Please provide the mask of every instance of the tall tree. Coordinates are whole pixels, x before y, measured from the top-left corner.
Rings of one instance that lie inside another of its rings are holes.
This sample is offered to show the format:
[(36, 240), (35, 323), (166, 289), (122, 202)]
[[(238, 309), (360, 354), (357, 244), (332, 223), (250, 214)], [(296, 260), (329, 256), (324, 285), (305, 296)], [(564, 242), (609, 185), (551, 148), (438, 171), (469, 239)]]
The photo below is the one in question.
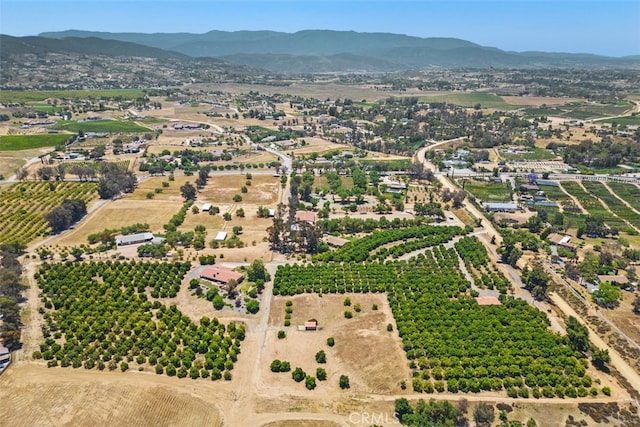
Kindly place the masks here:
[(582, 352), (586, 352), (589, 348), (588, 330), (586, 326), (582, 325), (574, 316), (570, 316), (566, 323), (566, 331), (570, 346), (575, 350)]
[(187, 181), (185, 184), (180, 187), (181, 193), (181, 194), (185, 199), (186, 200), (195, 200), (197, 195), (197, 189), (191, 183)]

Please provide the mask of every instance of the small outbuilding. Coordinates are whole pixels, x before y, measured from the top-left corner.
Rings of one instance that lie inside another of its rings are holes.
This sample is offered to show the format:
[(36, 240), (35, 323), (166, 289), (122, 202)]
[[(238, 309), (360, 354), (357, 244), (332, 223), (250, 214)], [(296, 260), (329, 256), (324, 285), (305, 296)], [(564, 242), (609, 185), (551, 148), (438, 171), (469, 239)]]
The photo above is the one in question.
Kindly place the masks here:
[(304, 327), (305, 331), (316, 331), (318, 326), (317, 323), (317, 321), (307, 321), (306, 323), (305, 321)]
[(482, 203), (484, 209), (489, 212), (514, 212), (520, 210), (519, 204), (515, 203), (502, 203), (486, 202)]
[(216, 241), (223, 241), (227, 238), (228, 234), (226, 231), (218, 231), (214, 239)]
[(153, 233), (147, 232), (139, 233), (127, 235), (123, 235), (116, 238), (116, 246), (123, 246), (142, 243), (151, 242), (155, 239)]
[(203, 211), (201, 212), (209, 212), (211, 210), (212, 206), (212, 204), (211, 203), (207, 203), (203, 205), (201, 210)]

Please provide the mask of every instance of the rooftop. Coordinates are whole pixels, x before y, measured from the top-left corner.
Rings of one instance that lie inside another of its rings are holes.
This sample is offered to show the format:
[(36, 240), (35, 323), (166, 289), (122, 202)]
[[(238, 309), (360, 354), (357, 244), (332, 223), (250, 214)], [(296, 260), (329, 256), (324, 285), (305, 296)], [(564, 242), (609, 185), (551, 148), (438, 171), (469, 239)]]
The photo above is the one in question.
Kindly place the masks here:
[(222, 283), (227, 283), (231, 280), (235, 280), (236, 282), (240, 282), (244, 277), (242, 274), (238, 273), (227, 267), (221, 266), (212, 266), (205, 269), (200, 273), (200, 277), (210, 280)]
[(477, 297), (475, 298), (478, 304), (478, 305), (482, 306), (493, 305), (501, 305), (501, 303), (497, 297), (491, 296), (483, 296), (481, 297)]

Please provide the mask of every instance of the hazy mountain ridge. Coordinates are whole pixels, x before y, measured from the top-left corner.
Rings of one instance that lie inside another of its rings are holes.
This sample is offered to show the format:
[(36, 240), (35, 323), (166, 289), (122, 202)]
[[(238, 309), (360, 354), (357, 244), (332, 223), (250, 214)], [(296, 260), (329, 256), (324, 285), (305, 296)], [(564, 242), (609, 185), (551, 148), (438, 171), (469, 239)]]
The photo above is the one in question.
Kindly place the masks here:
[(313, 72), (378, 72), (397, 71), (430, 67), (455, 67), (494, 68), (517, 67), (528, 68), (551, 67), (640, 67), (640, 56), (617, 58), (588, 54), (575, 54), (551, 52), (510, 52), (491, 47), (485, 47), (468, 41), (452, 38), (425, 38), (389, 33), (362, 33), (350, 31), (308, 30), (291, 33), (268, 31), (248, 31), (228, 32), (215, 30), (203, 34), (181, 33), (117, 33), (71, 30), (59, 32), (47, 32), (40, 35), (47, 38), (82, 37), (95, 37), (130, 43), (136, 43), (154, 48), (174, 51), (192, 57), (216, 57), (231, 62), (274, 72), (304, 73)]
[(134, 43), (93, 37), (85, 38), (72, 37), (61, 39), (38, 37), (14, 37), (0, 34), (0, 55), (4, 57), (14, 54), (29, 53), (38, 54), (56, 52), (61, 52), (84, 54), (95, 54), (111, 56), (145, 57), (169, 60), (189, 60), (189, 56), (179, 53)]

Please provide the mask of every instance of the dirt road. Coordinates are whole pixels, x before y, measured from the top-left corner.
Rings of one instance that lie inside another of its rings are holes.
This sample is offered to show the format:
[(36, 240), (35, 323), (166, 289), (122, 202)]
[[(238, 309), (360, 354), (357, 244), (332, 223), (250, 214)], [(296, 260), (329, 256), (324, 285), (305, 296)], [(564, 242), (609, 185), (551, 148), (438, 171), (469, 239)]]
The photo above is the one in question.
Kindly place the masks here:
[(593, 329), (586, 323), (580, 317), (560, 296), (554, 293), (551, 293), (550, 298), (567, 316), (573, 316), (589, 330), (589, 339), (597, 348), (609, 350), (608, 351), (611, 357), (611, 363), (630, 383), (639, 393), (640, 391), (640, 376), (621, 358), (617, 352), (601, 339)]

